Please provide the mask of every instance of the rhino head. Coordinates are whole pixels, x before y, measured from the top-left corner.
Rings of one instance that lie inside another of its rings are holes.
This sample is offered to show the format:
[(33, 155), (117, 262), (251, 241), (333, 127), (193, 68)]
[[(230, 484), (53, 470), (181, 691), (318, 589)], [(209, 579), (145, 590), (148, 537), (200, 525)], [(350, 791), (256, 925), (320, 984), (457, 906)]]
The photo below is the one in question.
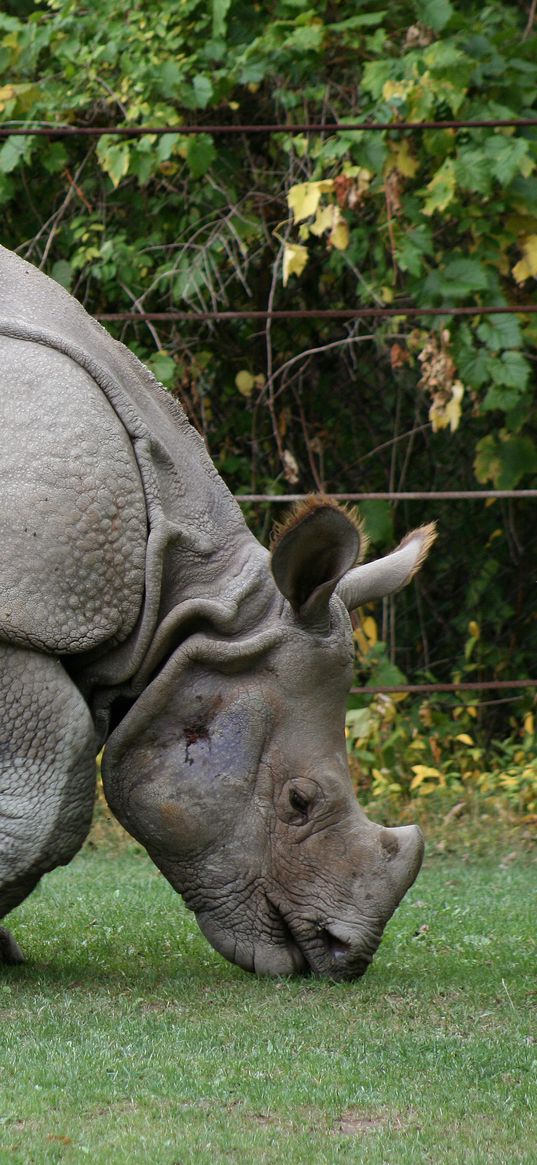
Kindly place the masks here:
[(271, 555), (264, 554), (263, 619), (234, 635), (224, 635), (193, 621), (190, 631), (170, 653), (108, 741), (103, 772), (106, 795), (115, 814), (139, 841), (192, 909), (205, 936), (223, 956), (247, 970), (275, 975), (307, 972), (346, 980), (363, 975), (380, 941), (383, 928), (419, 871), (424, 846), (418, 827), (384, 828), (368, 820), (356, 801), (348, 771), (344, 727), (347, 695), (352, 681), (353, 648), (350, 612), (366, 601), (399, 591), (418, 569), (435, 534), (432, 526), (410, 534), (395, 552), (376, 562), (355, 566), (360, 536), (355, 523), (345, 512), (326, 503), (310, 503), (282, 530)]

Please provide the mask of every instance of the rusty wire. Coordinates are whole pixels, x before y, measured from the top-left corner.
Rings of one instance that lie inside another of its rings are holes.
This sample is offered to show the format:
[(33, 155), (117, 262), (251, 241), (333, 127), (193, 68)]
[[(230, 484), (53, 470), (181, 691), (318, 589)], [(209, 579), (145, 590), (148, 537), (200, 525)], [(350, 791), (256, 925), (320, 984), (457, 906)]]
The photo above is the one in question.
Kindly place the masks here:
[(377, 308), (361, 307), (350, 309), (281, 310), (265, 311), (260, 310), (228, 311), (193, 311), (137, 312), (129, 311), (96, 313), (95, 318), (102, 322), (132, 322), (141, 321), (166, 322), (196, 320), (201, 322), (214, 321), (231, 321), (245, 319), (257, 321), (305, 319), (333, 319), (350, 320), (360, 318), (443, 316), (469, 316), (499, 314), (537, 314), (537, 304), (524, 304), (520, 305), (480, 306), (410, 307)]
[(145, 135), (186, 134), (197, 134), (202, 133), (214, 135), (239, 134), (314, 133), (326, 134), (353, 131), (416, 131), (430, 129), (493, 128), (528, 128), (537, 126), (537, 117), (480, 120), (469, 119), (411, 122), (407, 121), (383, 122), (365, 122), (243, 124), (235, 123), (214, 125), (210, 124), (183, 124), (160, 126), (98, 126), (44, 125), (40, 123), (35, 126), (5, 125), (0, 127), (0, 137), (15, 136), (91, 136), (95, 137), (107, 135), (137, 137)]
[[(469, 490), (447, 491), (387, 491), (383, 492), (327, 493), (328, 498), (344, 502), (360, 502), (372, 500), (395, 501), (423, 501), (484, 500), (533, 499), (537, 498), (537, 489), (520, 489), (516, 490)], [(303, 500), (309, 495), (301, 493), (287, 494), (255, 494), (235, 494), (236, 500), (243, 503), (281, 503), (292, 504)]]
[(523, 690), (537, 688), (537, 680), (525, 680), (499, 681), (466, 681), (447, 683), (406, 684), (377, 686), (373, 685), (351, 687), (351, 694), (365, 694), (369, 695), (382, 694), (386, 695), (407, 693), (414, 694), (449, 693), (458, 691), (507, 690)]

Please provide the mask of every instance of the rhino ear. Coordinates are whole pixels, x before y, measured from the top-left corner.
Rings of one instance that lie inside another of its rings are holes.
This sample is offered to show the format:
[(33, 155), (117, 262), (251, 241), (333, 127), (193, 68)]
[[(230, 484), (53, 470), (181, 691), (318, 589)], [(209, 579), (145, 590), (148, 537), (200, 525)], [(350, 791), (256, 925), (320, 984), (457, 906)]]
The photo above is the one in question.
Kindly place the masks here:
[(382, 558), (354, 568), (345, 573), (337, 585), (336, 591), (350, 612), (366, 602), (394, 594), (408, 584), (420, 568), (436, 538), (436, 527), (433, 523), (419, 528), (406, 536), (395, 551)]
[(272, 554), (272, 572), (277, 586), (299, 616), (306, 621), (320, 620), (328, 608), (328, 602), (340, 579), (347, 574), (356, 561), (363, 541), (359, 525), (353, 514), (349, 514), (326, 498), (314, 495), (308, 498), (293, 511), (287, 521), (275, 531)]

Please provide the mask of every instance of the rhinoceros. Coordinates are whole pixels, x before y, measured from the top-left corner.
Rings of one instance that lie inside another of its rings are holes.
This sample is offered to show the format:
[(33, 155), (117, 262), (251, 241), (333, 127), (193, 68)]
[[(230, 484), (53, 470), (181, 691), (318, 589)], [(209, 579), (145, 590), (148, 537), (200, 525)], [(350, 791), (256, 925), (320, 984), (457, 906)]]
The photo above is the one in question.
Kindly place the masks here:
[[(346, 757), (343, 717), (354, 664), (350, 613), (365, 602), (397, 592), (418, 570), (434, 536), (434, 526), (418, 528), (382, 559), (357, 566), (362, 537), (356, 520), (325, 496), (310, 497), (281, 525), (270, 553), (255, 539), (186, 414), (128, 349), (113, 339), (60, 285), (12, 253), (0, 247), (1, 460), (0, 563), (0, 918), (23, 901), (46, 872), (71, 860), (89, 833), (96, 780), (95, 756), (104, 747), (103, 783), (112, 811), (183, 897), (209, 941), (224, 957), (247, 970), (276, 976), (307, 972), (345, 980), (362, 975), (373, 957), (387, 921), (418, 873), (424, 846), (417, 826), (385, 828), (369, 821), (355, 799)], [(0, 928), (0, 963), (23, 959), (15, 938)]]

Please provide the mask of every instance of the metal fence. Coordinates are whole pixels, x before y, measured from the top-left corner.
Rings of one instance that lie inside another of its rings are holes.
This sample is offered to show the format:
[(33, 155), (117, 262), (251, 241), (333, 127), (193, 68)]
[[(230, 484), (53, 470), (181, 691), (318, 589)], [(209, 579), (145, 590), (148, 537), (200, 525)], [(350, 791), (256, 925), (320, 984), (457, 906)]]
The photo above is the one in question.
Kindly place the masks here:
[[(263, 124), (183, 124), (159, 126), (85, 126), (23, 122), (9, 122), (0, 126), (0, 139), (15, 136), (45, 136), (50, 138), (119, 136), (127, 138), (138, 138), (144, 135), (162, 136), (169, 134), (189, 135), (202, 134), (216, 135), (331, 134), (359, 131), (363, 132), (414, 133), (432, 129), (520, 129), (537, 127), (537, 117), (479, 120), (470, 119), (433, 121), (285, 123)], [(341, 310), (191, 311), (97, 313), (96, 318), (103, 322), (168, 322), (179, 321), (220, 322), (244, 319), (258, 321), (312, 319), (350, 320), (354, 319), (411, 318), (505, 314), (529, 315), (537, 313), (536, 302), (518, 305), (421, 307), (361, 307)], [(369, 500), (404, 501), (447, 501), (451, 500), (484, 501), (491, 499), (537, 499), (537, 489), (516, 490), (434, 491), (337, 493), (329, 495), (336, 500), (357, 502)], [(440, 693), (496, 691), (517, 691), (537, 688), (537, 680), (527, 680), (408, 684), (385, 686), (353, 687), (353, 694), (405, 693), (425, 696)], [(304, 499), (305, 494), (236, 494), (238, 503), (288, 504)]]

